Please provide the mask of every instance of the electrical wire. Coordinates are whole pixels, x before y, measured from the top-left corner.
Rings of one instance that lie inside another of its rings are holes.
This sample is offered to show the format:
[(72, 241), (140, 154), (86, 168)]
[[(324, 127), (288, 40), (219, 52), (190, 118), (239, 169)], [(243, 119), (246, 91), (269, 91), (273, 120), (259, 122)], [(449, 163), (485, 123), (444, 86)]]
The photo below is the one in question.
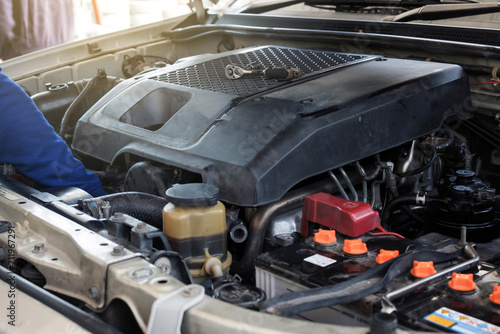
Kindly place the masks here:
[(371, 233), (371, 236), (394, 236), (400, 238), (405, 239), (405, 237), (397, 233), (393, 232), (374, 232), (376, 233)]
[(371, 233), (372, 236), (395, 236), (400, 238), (405, 239), (405, 237), (399, 234), (394, 232), (390, 232), (386, 230), (386, 229), (381, 226), (380, 226), (375, 229), (381, 232), (379, 232)]
[(500, 81), (493, 81), (489, 82), (475, 82), (469, 84), (471, 85), (479, 85), (494, 84), (500, 84)]

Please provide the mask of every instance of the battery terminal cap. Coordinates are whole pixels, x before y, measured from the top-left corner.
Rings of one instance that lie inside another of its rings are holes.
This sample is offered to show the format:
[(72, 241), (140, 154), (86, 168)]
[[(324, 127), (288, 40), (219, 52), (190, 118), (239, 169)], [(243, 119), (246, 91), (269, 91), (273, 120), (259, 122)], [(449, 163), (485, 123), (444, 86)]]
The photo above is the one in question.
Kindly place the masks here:
[(388, 250), (380, 249), (380, 251), (378, 255), (377, 254), (376, 262), (379, 264), (381, 264), (386, 262), (400, 255), (398, 250)]
[(347, 239), (344, 242), (344, 246), (343, 250), (346, 254), (357, 255), (361, 255), (367, 253), (367, 248), (366, 243), (362, 242), (362, 238), (357, 238), (359, 239), (355, 239), (351, 240)]
[(330, 245), (336, 243), (337, 239), (335, 230), (327, 230), (319, 229), (314, 235), (314, 242), (321, 245)]
[(452, 273), (452, 278), (448, 283), (449, 287), (454, 290), (459, 291), (465, 292), (474, 290), (476, 288), (476, 284), (473, 280), (473, 274), (468, 274)]
[(413, 263), (413, 267), (410, 272), (414, 277), (421, 278), (425, 278), (430, 276), (436, 274), (437, 271), (435, 269), (433, 265), (433, 261), (421, 262), (423, 261), (414, 261)]
[(489, 295), (489, 298), (491, 302), (495, 304), (500, 305), (500, 286), (497, 285), (493, 287), (493, 293)]

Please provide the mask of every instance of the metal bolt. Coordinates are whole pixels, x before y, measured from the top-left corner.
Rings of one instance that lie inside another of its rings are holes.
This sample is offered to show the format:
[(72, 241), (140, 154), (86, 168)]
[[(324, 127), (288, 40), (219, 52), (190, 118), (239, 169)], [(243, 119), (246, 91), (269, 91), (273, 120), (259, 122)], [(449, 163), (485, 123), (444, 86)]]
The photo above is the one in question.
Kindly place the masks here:
[(147, 224), (143, 222), (141, 222), (137, 224), (135, 229), (138, 233), (139, 232), (147, 231), (148, 227), (147, 229)]
[(46, 250), (43, 243), (38, 243), (34, 245), (34, 250), (33, 248), (32, 253), (42, 253), (46, 251)]
[(172, 270), (172, 265), (170, 260), (166, 257), (162, 257), (158, 259), (154, 264), (156, 266), (164, 272), (168, 274), (170, 274)]
[(195, 295), (196, 295), (196, 290), (198, 290), (194, 287), (187, 287), (182, 293), (183, 296), (186, 297), (191, 297)]
[(294, 243), (294, 238), (289, 234), (278, 234), (280, 235), (276, 235), (274, 238), (275, 243), (283, 247), (288, 246)]
[(124, 255), (126, 253), (123, 245), (118, 245), (114, 247), (112, 252), (111, 255), (115, 256)]
[(182, 290), (182, 295), (185, 297), (190, 297), (195, 294), (195, 292), (193, 288), (194, 287), (190, 287), (186, 288), (183, 292)]
[(111, 218), (113, 221), (124, 221), (125, 218), (123, 213), (121, 212), (117, 212), (116, 213), (115, 212)]
[(100, 294), (99, 290), (95, 285), (88, 290), (88, 294), (89, 298), (94, 299), (92, 300), (98, 301), (100, 298)]
[(154, 66), (157, 68), (163, 68), (167, 66), (167, 63), (163, 61), (159, 61), (155, 62)]

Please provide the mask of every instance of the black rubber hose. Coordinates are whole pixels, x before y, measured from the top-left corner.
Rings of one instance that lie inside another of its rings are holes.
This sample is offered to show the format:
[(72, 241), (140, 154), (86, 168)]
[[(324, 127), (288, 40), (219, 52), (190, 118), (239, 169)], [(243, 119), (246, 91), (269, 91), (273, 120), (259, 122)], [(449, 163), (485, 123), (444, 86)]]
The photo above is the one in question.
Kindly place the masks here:
[(435, 263), (440, 263), (452, 260), (463, 254), (463, 248), (451, 253), (445, 253), (428, 250), (424, 250), (413, 252), (403, 254), (387, 262), (376, 266), (352, 279), (337, 284), (289, 293), (272, 298), (268, 300), (261, 306), (260, 311), (287, 317), (303, 312), (338, 304), (343, 304), (356, 301), (367, 296), (383, 289), (394, 278), (401, 274), (409, 271), (413, 265), (413, 261), (432, 261)]
[(443, 143), (439, 145), (435, 146), (436, 150), (440, 150), (446, 148), (450, 146), (454, 140), (455, 137), (453, 133), (450, 129), (446, 128), (439, 129), (441, 130), (436, 131), (436, 134), (443, 133), (448, 135), (448, 139)]
[(397, 176), (401, 177), (405, 177), (415, 175), (420, 173), (426, 170), (431, 167), (432, 163), (433, 164), (437, 157), (437, 152), (436, 147), (435, 147), (431, 145), (425, 145), (423, 146), (427, 146), (432, 149), (432, 155), (430, 160), (424, 165), (414, 170), (412, 170), (397, 174)]
[(107, 195), (91, 199), (82, 200), (82, 207), (84, 208), (89, 206), (87, 204), (97, 200), (109, 202), (111, 207), (110, 212), (110, 216), (117, 212), (121, 212), (123, 213), (150, 224), (163, 231), (163, 223), (162, 212), (163, 208), (168, 202), (167, 200), (161, 197), (150, 194), (138, 192), (122, 192), (124, 193), (119, 193)]
[(365, 170), (364, 169), (361, 165), (359, 161), (356, 161), (354, 165), (363, 179), (363, 180), (368, 182), (373, 180), (378, 177), (379, 174), (382, 169), (382, 166), (380, 161), (380, 157), (378, 154), (375, 156), (376, 160), (376, 165), (375, 163), (376, 168), (371, 174), (367, 175)]
[(449, 130), (452, 134), (453, 133), (455, 138), (459, 145), (463, 146), (465, 151), (465, 155), (464, 160), (465, 158), (465, 164), (464, 169), (471, 170), (472, 170), (471, 163), (473, 156), (469, 148), (466, 137), (447, 126), (445, 128)]
[(385, 225), (391, 213), (397, 208), (403, 205), (415, 205), (416, 203), (416, 196), (406, 195), (408, 196), (403, 196), (395, 198), (395, 199), (388, 203), (388, 204), (384, 209), (382, 216), (381, 221)]
[(476, 176), (477, 176), (480, 174), (482, 167), (482, 160), (478, 154), (473, 154), (472, 158), (473, 166), (473, 170)]
[[(387, 221), (391, 213), (398, 207), (402, 207), (403, 211), (409, 215), (413, 219), (417, 221), (422, 223), (423, 219), (417, 215), (406, 206), (409, 205), (417, 205), (416, 195), (407, 195), (405, 196), (397, 197), (389, 203), (384, 209), (382, 216), (381, 221), (383, 225), (388, 226)], [(443, 198), (430, 197), (426, 197), (425, 201), (425, 205), (429, 205), (429, 203), (441, 202), (442, 203), (447, 203), (447, 200)]]
[(70, 105), (62, 118), (60, 127), (59, 134), (64, 140), (68, 140), (67, 136), (72, 134), (72, 129), (80, 117), (94, 104), (116, 85), (122, 81), (122, 79), (118, 79), (114, 77), (107, 76), (105, 70), (99, 70), (97, 75), (88, 81), (82, 80), (80, 84), (85, 84), (85, 86), (76, 98)]
[(92, 88), (92, 86), (95, 81), (97, 76), (96, 76), (86, 83), (85, 87), (83, 89), (73, 102), (70, 105), (64, 115), (61, 121), (60, 130), (59, 135), (64, 139), (68, 130), (70, 122), (77, 107), (80, 106), (81, 101), (85, 98), (88, 93)]
[(0, 265), (0, 279), (10, 285), (13, 281), (15, 288), (38, 301), (67, 318), (88, 331), (92, 333), (121, 334), (121, 332), (107, 324), (100, 319), (82, 310), (41, 288), (18, 275), (9, 271)]

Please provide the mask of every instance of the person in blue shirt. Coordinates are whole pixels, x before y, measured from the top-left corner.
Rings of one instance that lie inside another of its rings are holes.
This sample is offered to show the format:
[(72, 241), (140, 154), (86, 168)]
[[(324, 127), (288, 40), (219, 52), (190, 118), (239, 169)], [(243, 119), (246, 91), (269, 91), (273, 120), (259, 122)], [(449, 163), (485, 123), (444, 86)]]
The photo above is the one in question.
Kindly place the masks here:
[(106, 194), (97, 175), (86, 170), (83, 164), (78, 160), (74, 158), (68, 146), (47, 121), (29, 96), (25, 93), (23, 89), (2, 72), (0, 66), (0, 163), (6, 163), (14, 165), (19, 172), (36, 183), (39, 190), (48, 191), (74, 186), (84, 190), (95, 197)]

